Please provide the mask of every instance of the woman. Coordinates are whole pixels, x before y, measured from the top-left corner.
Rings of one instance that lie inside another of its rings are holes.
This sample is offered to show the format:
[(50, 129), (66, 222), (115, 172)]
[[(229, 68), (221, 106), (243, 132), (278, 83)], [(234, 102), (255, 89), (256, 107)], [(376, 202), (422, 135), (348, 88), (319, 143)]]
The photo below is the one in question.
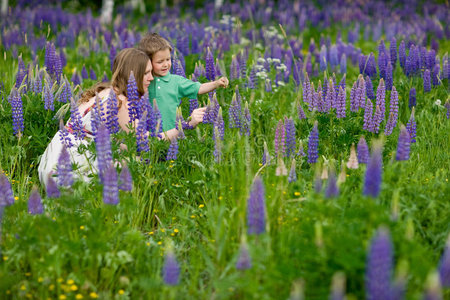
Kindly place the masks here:
[[(81, 144), (88, 145), (92, 140), (92, 109), (96, 102), (96, 94), (98, 95), (103, 111), (107, 111), (107, 104), (111, 90), (115, 93), (118, 101), (118, 122), (121, 129), (125, 131), (129, 131), (129, 118), (128, 109), (127, 86), (130, 73), (133, 72), (137, 85), (139, 98), (144, 94), (153, 78), (151, 61), (145, 53), (134, 48), (127, 48), (120, 51), (114, 59), (112, 79), (110, 83), (99, 83), (90, 89), (83, 93), (78, 103), (78, 111), (81, 117), (83, 128), (86, 134), (86, 138), (81, 141), (75, 138), (72, 129), (73, 125), (70, 119), (65, 128), (67, 129), (69, 137), (73, 146), (67, 149), (71, 158), (71, 162), (78, 166), (74, 173), (75, 177), (87, 180), (89, 174), (96, 172), (97, 164), (91, 153), (81, 153), (77, 150)], [(39, 176), (41, 183), (47, 185), (48, 176), (56, 173), (56, 167), (63, 145), (61, 138), (61, 129), (54, 137), (50, 143), (42, 156), (38, 170)], [(204, 110), (199, 110), (191, 115), (190, 125), (195, 126), (202, 121)], [(174, 129), (165, 132), (165, 138), (172, 139), (178, 135), (178, 130)]]

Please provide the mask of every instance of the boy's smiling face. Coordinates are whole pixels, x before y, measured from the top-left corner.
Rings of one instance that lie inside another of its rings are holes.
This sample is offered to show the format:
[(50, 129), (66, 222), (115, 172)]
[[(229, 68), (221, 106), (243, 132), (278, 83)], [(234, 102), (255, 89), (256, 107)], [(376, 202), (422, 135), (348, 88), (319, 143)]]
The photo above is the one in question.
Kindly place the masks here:
[(156, 52), (153, 56), (152, 58), (153, 74), (160, 77), (167, 75), (169, 73), (171, 66), (171, 56), (169, 48), (164, 50), (161, 50)]

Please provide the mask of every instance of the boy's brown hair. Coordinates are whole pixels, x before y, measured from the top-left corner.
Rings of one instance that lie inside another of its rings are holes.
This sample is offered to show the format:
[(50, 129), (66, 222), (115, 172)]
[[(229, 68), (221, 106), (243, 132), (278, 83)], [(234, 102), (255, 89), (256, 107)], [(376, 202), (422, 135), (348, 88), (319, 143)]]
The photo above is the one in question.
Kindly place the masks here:
[(169, 49), (169, 51), (172, 51), (172, 47), (169, 42), (158, 34), (156, 33), (147, 33), (139, 42), (137, 46), (137, 48), (147, 54), (147, 56), (151, 59), (152, 57), (156, 52), (164, 50)]

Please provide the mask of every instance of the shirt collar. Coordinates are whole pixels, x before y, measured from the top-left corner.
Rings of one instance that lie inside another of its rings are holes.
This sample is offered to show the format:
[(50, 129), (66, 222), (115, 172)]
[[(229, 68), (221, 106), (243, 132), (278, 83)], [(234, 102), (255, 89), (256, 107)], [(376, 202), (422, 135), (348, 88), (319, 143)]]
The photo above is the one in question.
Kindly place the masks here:
[(169, 82), (170, 81), (170, 77), (171, 75), (169, 72), (167, 75), (160, 77), (155, 77), (156, 79), (160, 79), (165, 82)]

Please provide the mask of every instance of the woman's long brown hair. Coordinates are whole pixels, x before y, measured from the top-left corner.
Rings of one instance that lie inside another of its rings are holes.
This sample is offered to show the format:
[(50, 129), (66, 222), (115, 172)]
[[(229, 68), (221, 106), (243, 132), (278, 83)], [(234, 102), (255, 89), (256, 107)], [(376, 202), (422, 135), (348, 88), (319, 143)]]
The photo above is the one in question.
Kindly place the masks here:
[(134, 48), (125, 48), (118, 53), (114, 59), (111, 82), (106, 83), (104, 82), (98, 83), (88, 90), (82, 93), (79, 103), (87, 102), (98, 93), (107, 88), (113, 87), (117, 95), (123, 95), (128, 98), (127, 89), (128, 80), (131, 72), (133, 72), (137, 85), (139, 97), (145, 94), (145, 92), (143, 85), (143, 79), (149, 58), (144, 52)]

